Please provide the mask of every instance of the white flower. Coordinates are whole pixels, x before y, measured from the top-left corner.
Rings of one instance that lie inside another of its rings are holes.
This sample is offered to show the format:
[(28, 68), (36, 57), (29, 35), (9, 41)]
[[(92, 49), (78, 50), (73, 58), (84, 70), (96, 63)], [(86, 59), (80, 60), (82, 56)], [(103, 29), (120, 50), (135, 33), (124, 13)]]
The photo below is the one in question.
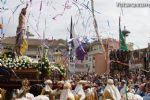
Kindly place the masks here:
[(32, 63), (38, 63), (38, 61), (37, 60), (33, 60)]

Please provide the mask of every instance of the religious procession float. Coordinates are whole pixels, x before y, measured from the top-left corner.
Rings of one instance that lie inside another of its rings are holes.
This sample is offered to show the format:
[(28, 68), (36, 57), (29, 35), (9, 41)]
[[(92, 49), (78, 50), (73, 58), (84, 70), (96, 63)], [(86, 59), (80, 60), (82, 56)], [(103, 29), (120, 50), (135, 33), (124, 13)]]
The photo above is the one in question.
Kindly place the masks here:
[[(45, 78), (50, 78), (54, 81), (59, 80), (66, 77), (66, 68), (65, 66), (54, 62), (50, 62), (47, 57), (43, 57), (38, 60), (30, 58), (31, 57), (25, 56), (18, 56), (20, 57), (15, 56), (15, 54), (11, 52), (5, 52), (0, 55), (0, 85), (3, 85), (3, 87), (8, 88), (14, 88), (19, 86), (22, 84), (20, 83), (23, 79), (27, 78), (31, 83), (32, 84), (42, 83), (43, 82)], [(8, 84), (3, 84), (6, 83)]]

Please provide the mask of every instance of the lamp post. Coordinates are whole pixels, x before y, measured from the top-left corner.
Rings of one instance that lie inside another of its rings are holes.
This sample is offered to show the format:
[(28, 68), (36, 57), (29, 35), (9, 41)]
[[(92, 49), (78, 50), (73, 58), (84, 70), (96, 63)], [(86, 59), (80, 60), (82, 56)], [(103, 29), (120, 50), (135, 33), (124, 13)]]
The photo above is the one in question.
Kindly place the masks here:
[(126, 42), (126, 38), (129, 34), (131, 32), (127, 30), (126, 27), (127, 26), (124, 26), (124, 30), (122, 30), (122, 32), (125, 38), (125, 42)]
[[(128, 36), (130, 32), (130, 30), (129, 32), (126, 28), (126, 26), (124, 26), (124, 30), (122, 30), (122, 33), (124, 37), (125, 42), (126, 44), (126, 37), (128, 37)], [(128, 73), (129, 68), (126, 69), (126, 67), (124, 67), (124, 72), (127, 73)], [(127, 74), (126, 77), (128, 76)], [(127, 53), (129, 53), (128, 51)], [(126, 62), (125, 61), (125, 63), (126, 63)], [(128, 61), (128, 63), (129, 63), (129, 62)]]

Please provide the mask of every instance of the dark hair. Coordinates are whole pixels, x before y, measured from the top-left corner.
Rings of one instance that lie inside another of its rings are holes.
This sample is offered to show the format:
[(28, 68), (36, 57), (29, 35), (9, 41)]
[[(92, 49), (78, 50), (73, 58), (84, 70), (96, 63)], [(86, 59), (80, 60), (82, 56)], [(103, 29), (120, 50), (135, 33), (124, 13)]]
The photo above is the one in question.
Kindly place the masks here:
[(150, 88), (150, 80), (149, 82), (147, 82), (146, 86), (149, 90)]
[(26, 15), (26, 8), (23, 8), (21, 11), (22, 14), (25, 15)]

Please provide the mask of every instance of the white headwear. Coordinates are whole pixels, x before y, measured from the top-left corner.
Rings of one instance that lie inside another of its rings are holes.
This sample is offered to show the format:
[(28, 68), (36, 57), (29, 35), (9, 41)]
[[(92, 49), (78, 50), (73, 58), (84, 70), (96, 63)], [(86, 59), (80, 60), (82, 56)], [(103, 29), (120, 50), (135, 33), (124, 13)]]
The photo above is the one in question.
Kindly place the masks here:
[(88, 81), (82, 80), (81, 80), (77, 83), (80, 84), (84, 84), (88, 83)]
[(81, 96), (80, 100), (84, 100), (85, 98), (85, 93), (83, 89), (83, 87), (81, 83), (82, 82), (79, 82), (76, 87), (74, 91), (74, 95), (81, 95)]
[(123, 87), (120, 91), (121, 96), (123, 96), (126, 92), (126, 85), (125, 83)]
[(135, 100), (143, 100), (143, 98), (139, 95), (135, 94), (134, 96)]
[(67, 81), (64, 85), (64, 89), (70, 89), (71, 88), (71, 84), (68, 82)]
[(133, 93), (129, 92), (127, 93), (127, 97), (125, 93), (124, 95), (125, 99), (126, 100), (126, 96), (128, 99), (129, 100), (136, 100), (133, 98), (135, 98)]
[(40, 95), (38, 96), (33, 98), (33, 100), (48, 100), (50, 99), (46, 96), (44, 95)]
[(107, 84), (114, 84), (113, 80), (112, 79), (108, 79), (107, 82)]
[(48, 91), (52, 91), (51, 87), (48, 85), (53, 83), (52, 82), (51, 80), (47, 80), (43, 83), (45, 83), (45, 91), (50, 92)]
[(17, 100), (29, 100), (29, 99), (22, 97), (23, 98), (14, 99)]
[(34, 97), (34, 95), (30, 93), (26, 93), (25, 97), (30, 100), (32, 100)]
[(52, 81), (51, 80), (47, 80), (43, 83), (48, 84), (52, 84)]
[(71, 84), (68, 82), (67, 81), (64, 85), (64, 89), (62, 91), (60, 96), (60, 100), (67, 100), (67, 98), (71, 98), (71, 100), (75, 100), (74, 96), (70, 89), (71, 88)]
[(108, 79), (107, 83), (107, 87), (106, 85), (104, 92), (107, 91), (108, 91), (114, 100), (121, 100), (121, 96), (118, 89), (115, 87), (113, 83), (114, 83), (112, 79)]

